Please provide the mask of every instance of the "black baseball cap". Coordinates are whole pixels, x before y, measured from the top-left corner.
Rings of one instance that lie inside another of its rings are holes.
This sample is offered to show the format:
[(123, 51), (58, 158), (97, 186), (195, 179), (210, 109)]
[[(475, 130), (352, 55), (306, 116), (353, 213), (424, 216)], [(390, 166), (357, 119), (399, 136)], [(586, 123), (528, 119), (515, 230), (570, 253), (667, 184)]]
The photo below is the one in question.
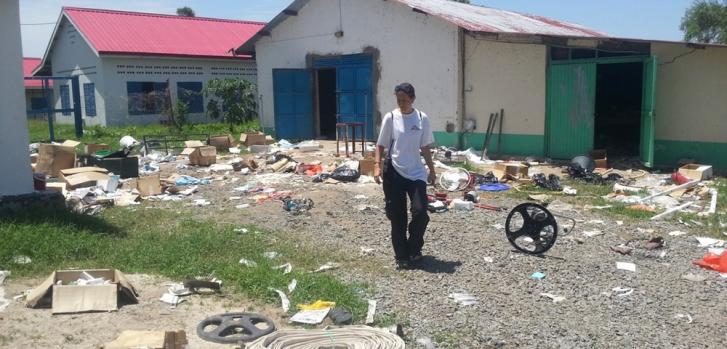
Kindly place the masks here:
[(414, 88), (410, 83), (406, 82), (400, 84), (395, 87), (395, 93), (402, 92), (403, 92), (409, 96), (409, 97), (414, 98), (416, 97)]

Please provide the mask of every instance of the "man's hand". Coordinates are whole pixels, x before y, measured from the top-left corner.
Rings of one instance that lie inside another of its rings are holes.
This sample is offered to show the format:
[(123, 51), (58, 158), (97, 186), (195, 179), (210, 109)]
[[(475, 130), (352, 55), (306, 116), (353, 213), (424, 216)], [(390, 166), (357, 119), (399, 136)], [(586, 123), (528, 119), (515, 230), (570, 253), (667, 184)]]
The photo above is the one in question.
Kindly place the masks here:
[(432, 185), (435, 185), (436, 179), (436, 172), (432, 170), (430, 170), (428, 174), (428, 183)]
[(382, 179), (381, 176), (381, 170), (379, 164), (375, 164), (374, 169), (374, 177), (375, 181), (377, 184), (381, 184)]

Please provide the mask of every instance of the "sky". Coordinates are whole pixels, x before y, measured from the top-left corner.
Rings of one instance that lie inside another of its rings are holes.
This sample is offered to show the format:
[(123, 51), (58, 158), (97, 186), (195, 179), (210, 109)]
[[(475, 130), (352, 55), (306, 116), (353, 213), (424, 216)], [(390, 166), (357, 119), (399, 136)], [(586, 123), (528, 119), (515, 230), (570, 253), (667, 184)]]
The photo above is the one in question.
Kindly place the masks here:
[[(669, 40), (682, 40), (682, 35), (679, 26), (682, 16), (693, 0), (500, 0), (471, 0), (473, 4), (543, 16), (583, 25), (618, 37)], [(144, 12), (175, 14), (176, 8), (189, 5), (195, 12), (197, 16), (204, 17), (268, 21), (287, 6), (293, 0), (86, 0), (20, 0), (20, 12), (24, 57), (42, 57), (46, 48), (62, 6), (68, 6), (111, 9)]]

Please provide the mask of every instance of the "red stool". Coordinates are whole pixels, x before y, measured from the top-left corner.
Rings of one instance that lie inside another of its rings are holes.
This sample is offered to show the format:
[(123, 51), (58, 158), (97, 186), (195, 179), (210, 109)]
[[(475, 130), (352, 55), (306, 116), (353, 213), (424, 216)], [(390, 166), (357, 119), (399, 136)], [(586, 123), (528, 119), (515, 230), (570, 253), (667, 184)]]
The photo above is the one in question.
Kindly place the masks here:
[(352, 138), (352, 153), (355, 154), (356, 152), (356, 132), (357, 128), (361, 130), (362, 134), (361, 141), (361, 153), (364, 154), (365, 150), (365, 135), (363, 135), (363, 130), (364, 122), (343, 122), (341, 123), (336, 123), (336, 138), (337, 156), (340, 156), (340, 149), (339, 144), (341, 136), (341, 130), (343, 129), (344, 134), (343, 134), (345, 145), (345, 151), (346, 157), (349, 157), (348, 144), (348, 136), (350, 131)]

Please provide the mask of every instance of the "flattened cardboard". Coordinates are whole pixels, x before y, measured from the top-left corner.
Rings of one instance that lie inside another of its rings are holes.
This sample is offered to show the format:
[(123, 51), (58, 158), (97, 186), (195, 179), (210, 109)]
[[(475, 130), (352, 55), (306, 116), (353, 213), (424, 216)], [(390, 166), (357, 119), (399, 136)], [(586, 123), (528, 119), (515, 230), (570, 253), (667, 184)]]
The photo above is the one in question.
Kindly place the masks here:
[(60, 192), (65, 198), (66, 194), (66, 183), (56, 182), (52, 182), (54, 183), (46, 183), (46, 190)]
[[(31, 308), (46, 307), (51, 306), (53, 314), (86, 312), (93, 311), (117, 311), (119, 299), (136, 304), (138, 294), (134, 288), (120, 271), (113, 269), (97, 269), (95, 270), (66, 270), (53, 272), (43, 283), (34, 289), (26, 298), (26, 306)], [(96, 278), (103, 278), (112, 282), (107, 285), (68, 285), (68, 283), (79, 279), (84, 271)], [(61, 281), (62, 285), (56, 285), (57, 281)]]
[(60, 174), (60, 170), (67, 169), (75, 167), (76, 157), (74, 148), (60, 145), (46, 144), (39, 144), (38, 161), (35, 168), (35, 172), (43, 173), (50, 176), (56, 177)]
[(80, 167), (76, 168), (66, 169), (59, 171), (65, 176), (66, 176), (87, 172), (93, 172), (108, 173), (108, 170), (107, 170), (103, 168), (92, 166), (88, 166), (90, 167)]
[(103, 347), (106, 349), (137, 349), (141, 348), (154, 349), (183, 349), (187, 343), (186, 334), (184, 331), (171, 332), (173, 331), (125, 331), (120, 334), (118, 338), (112, 342), (108, 343)]
[(66, 183), (68, 189), (74, 189), (97, 185), (98, 181), (108, 181), (110, 178), (108, 174), (100, 172), (83, 172), (76, 174), (65, 176), (61, 175), (63, 179)]
[(189, 141), (185, 141), (185, 147), (188, 148), (195, 148), (204, 146), (206, 145), (202, 142), (198, 140), (191, 140)]
[(211, 146), (204, 146), (200, 147), (194, 149), (196, 150), (189, 155), (189, 164), (197, 166), (209, 166), (216, 163), (217, 153), (215, 147)]
[(66, 140), (61, 144), (62, 146), (74, 148), (81, 144), (82, 143), (74, 140)]
[(137, 189), (141, 195), (141, 196), (146, 197), (158, 195), (162, 194), (162, 189), (160, 179), (160, 175), (158, 173), (147, 176), (142, 176), (137, 179)]

